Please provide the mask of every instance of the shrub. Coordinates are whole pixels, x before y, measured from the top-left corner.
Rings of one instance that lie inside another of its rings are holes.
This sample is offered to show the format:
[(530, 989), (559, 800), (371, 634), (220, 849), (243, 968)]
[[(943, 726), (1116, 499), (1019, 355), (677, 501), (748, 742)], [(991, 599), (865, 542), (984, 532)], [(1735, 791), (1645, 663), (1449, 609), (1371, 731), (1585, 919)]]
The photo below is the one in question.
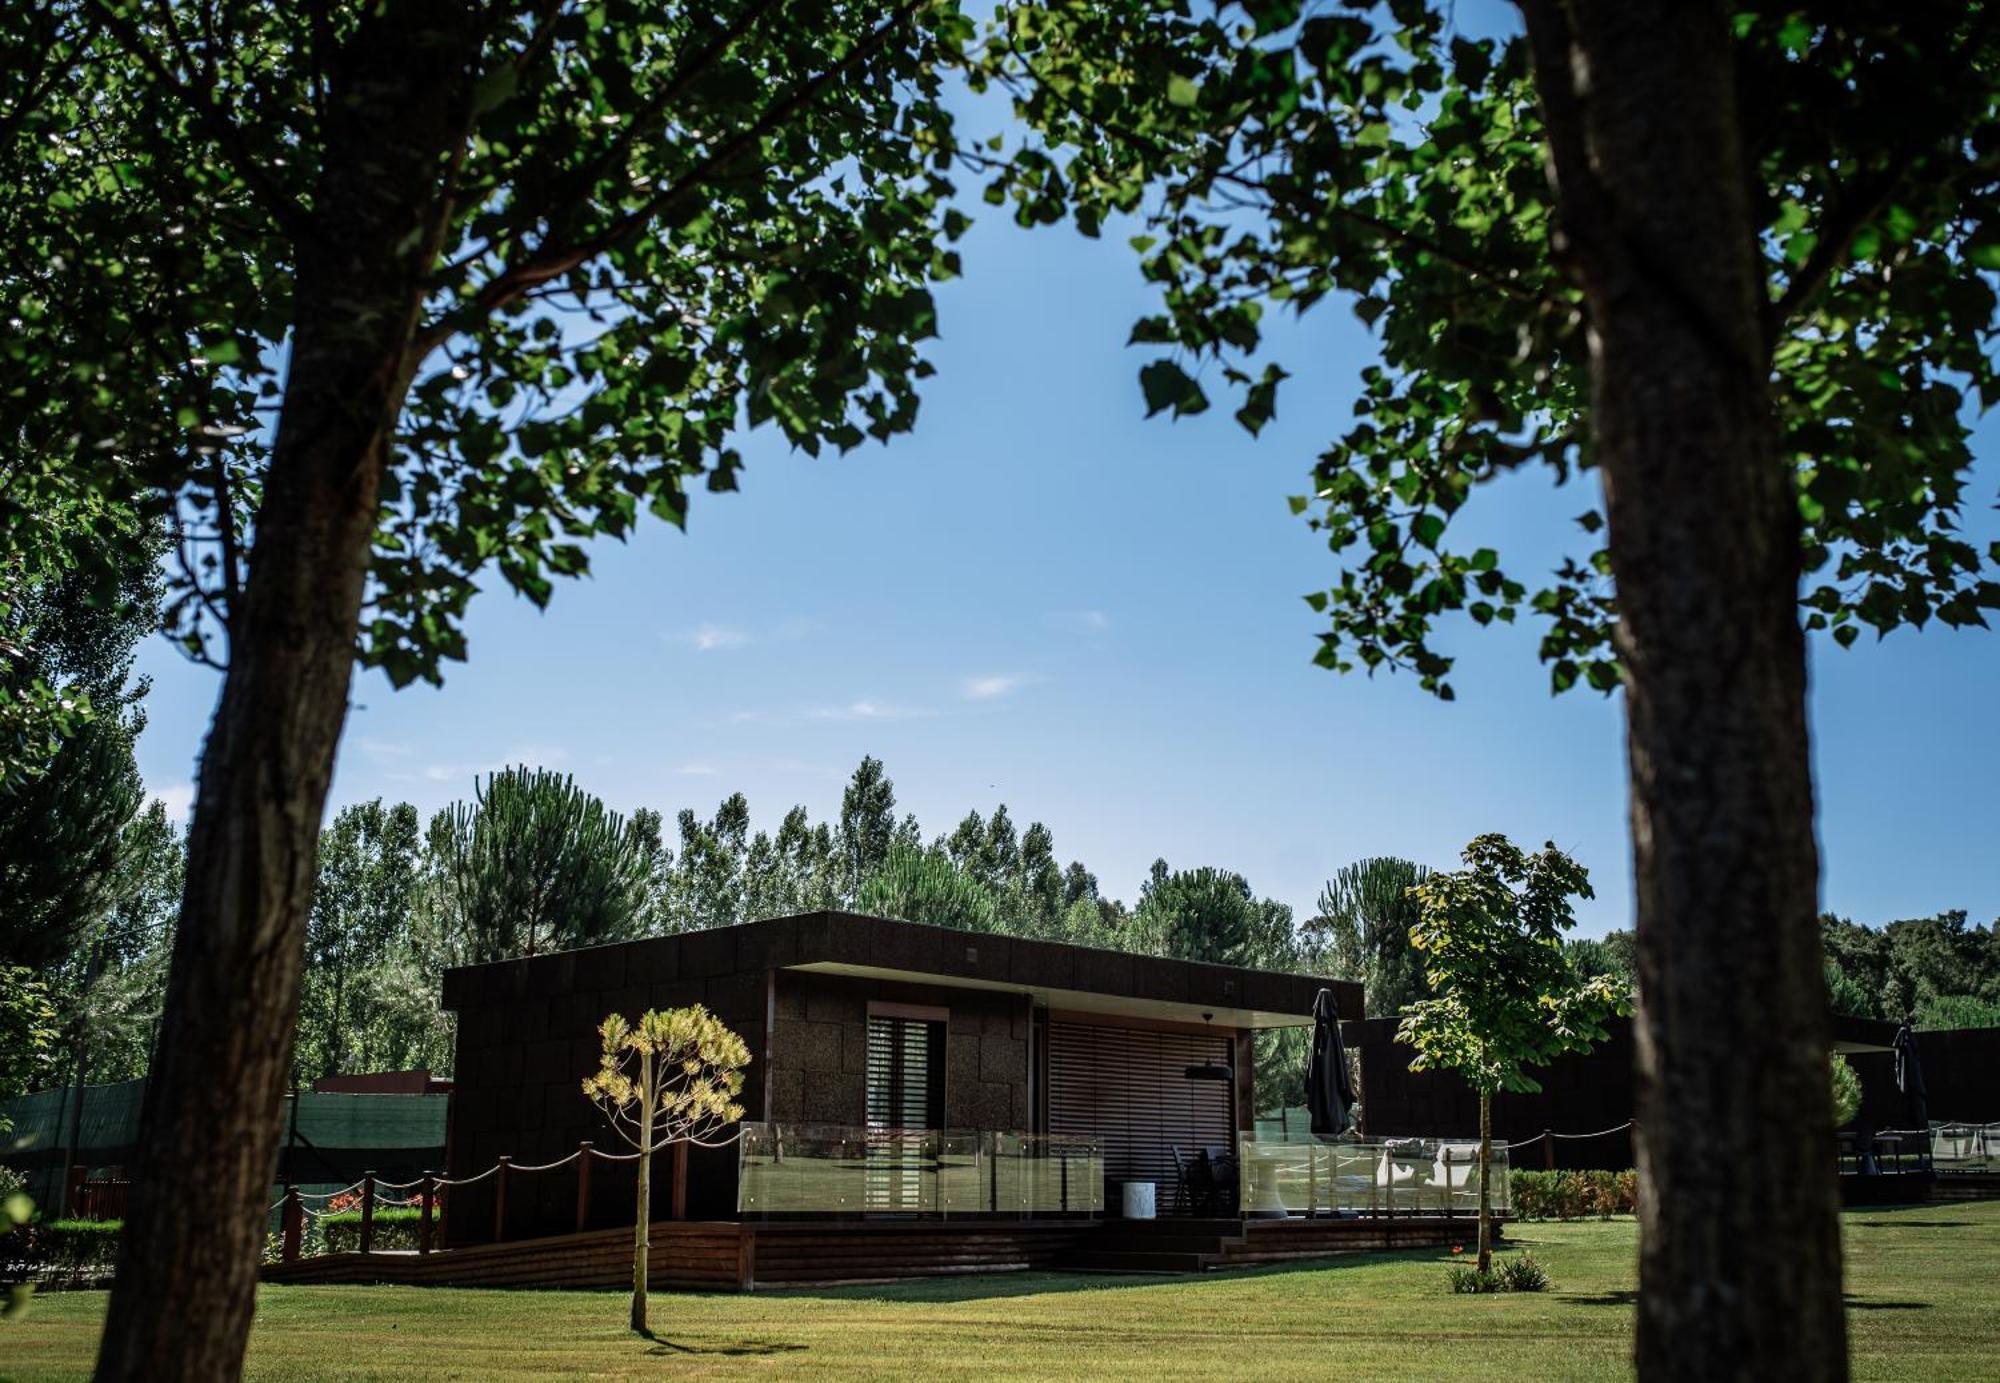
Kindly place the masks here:
[(123, 1221), (58, 1220), (18, 1226), (9, 1239), (19, 1238), (11, 1254), (19, 1258), (32, 1276), (66, 1286), (108, 1275), (114, 1263)]
[(1545, 1270), (1529, 1253), (1510, 1258), (1496, 1258), (1491, 1270), (1483, 1273), (1472, 1263), (1454, 1263), (1448, 1269), (1448, 1285), (1452, 1294), (1486, 1294), (1504, 1292), (1539, 1292), (1547, 1289), (1551, 1282)]
[[(416, 1208), (378, 1206), (375, 1211), (371, 1248), (375, 1250), (416, 1250), (422, 1211)], [(359, 1251), (362, 1216), (360, 1210), (344, 1210), (318, 1217), (324, 1235), (325, 1252), (331, 1253)]]
[(1496, 1260), (1495, 1271), (1505, 1290), (1519, 1292), (1539, 1292), (1547, 1289), (1551, 1282), (1546, 1271), (1530, 1254), (1524, 1253), (1517, 1257)]
[(1554, 1219), (1568, 1220), (1636, 1213), (1637, 1173), (1629, 1169), (1616, 1172), (1605, 1170), (1571, 1171), (1515, 1171), (1510, 1176), (1512, 1215), (1518, 1219)]
[(1455, 1294), (1475, 1294), (1494, 1293), (1502, 1290), (1501, 1278), (1493, 1272), (1482, 1273), (1472, 1264), (1454, 1264), (1448, 1270), (1450, 1290)]

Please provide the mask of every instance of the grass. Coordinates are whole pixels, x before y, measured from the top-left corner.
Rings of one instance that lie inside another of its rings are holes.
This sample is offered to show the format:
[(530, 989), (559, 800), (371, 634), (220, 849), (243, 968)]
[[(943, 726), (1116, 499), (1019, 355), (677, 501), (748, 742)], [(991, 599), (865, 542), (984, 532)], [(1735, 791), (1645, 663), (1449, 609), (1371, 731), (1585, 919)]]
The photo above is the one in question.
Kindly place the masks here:
[[(653, 1298), (654, 1341), (626, 1331), (624, 1297), (608, 1293), (502, 1292), (391, 1287), (269, 1287), (262, 1292), (248, 1367), (252, 1379), (492, 1379), (782, 1376), (1048, 1378), (1145, 1376), (1150, 1380), (1258, 1377), (1613, 1379), (1628, 1377), (1637, 1226), (1631, 1221), (1520, 1224), (1513, 1235), (1545, 1264), (1555, 1283), (1547, 1294), (1449, 1297), (1442, 1252), (1382, 1254), (1193, 1278), (1111, 1278), (1040, 1274), (733, 1296), (665, 1294)], [(2000, 1202), (1850, 1212), (1845, 1218), (1853, 1363), (1858, 1379), (2000, 1379)], [(105, 1303), (101, 1292), (39, 1296), (26, 1315), (0, 1323), (0, 1378), (20, 1381), (85, 1377)]]

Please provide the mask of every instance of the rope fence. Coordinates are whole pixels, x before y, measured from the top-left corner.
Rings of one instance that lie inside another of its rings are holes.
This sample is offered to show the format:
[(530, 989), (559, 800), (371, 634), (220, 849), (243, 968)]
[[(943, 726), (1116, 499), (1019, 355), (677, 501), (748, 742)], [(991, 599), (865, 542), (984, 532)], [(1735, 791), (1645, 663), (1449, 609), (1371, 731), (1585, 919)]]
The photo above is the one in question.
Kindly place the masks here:
[[(359, 1214), (358, 1253), (375, 1252), (377, 1210), (418, 1210), (415, 1252), (426, 1255), (435, 1249), (444, 1216), (449, 1213), (446, 1191), (493, 1182), (492, 1243), (506, 1239), (509, 1184), (514, 1176), (555, 1173), (576, 1166), (576, 1225), (579, 1232), (589, 1225), (591, 1206), (591, 1167), (594, 1162), (636, 1163), (640, 1153), (609, 1153), (585, 1141), (565, 1157), (539, 1164), (517, 1164), (504, 1155), (483, 1171), (454, 1179), (434, 1172), (406, 1182), (379, 1182), (372, 1173), (337, 1191), (309, 1192), (292, 1185), (266, 1212), (281, 1212), (280, 1260), (292, 1263), (304, 1254), (308, 1225), (321, 1225), (320, 1241), (324, 1244), (327, 1217)], [(356, 1197), (356, 1203), (336, 1206), (342, 1197)]]

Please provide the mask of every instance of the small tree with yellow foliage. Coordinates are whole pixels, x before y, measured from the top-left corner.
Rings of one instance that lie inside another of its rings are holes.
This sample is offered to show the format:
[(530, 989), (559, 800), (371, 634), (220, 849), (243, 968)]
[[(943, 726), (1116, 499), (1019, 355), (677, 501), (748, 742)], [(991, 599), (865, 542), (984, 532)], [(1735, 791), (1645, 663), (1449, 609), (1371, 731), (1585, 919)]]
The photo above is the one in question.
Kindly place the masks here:
[(600, 1069), (582, 1083), (583, 1093), (603, 1110), (614, 1130), (639, 1153), (631, 1326), (636, 1331), (646, 1331), (652, 1154), (680, 1142), (718, 1147), (734, 1140), (736, 1133), (723, 1137), (723, 1130), (743, 1117), (743, 1107), (737, 1102), (750, 1056), (745, 1042), (701, 1004), (688, 1007), (646, 1012), (633, 1024), (614, 1012), (601, 1023), (602, 1061)]

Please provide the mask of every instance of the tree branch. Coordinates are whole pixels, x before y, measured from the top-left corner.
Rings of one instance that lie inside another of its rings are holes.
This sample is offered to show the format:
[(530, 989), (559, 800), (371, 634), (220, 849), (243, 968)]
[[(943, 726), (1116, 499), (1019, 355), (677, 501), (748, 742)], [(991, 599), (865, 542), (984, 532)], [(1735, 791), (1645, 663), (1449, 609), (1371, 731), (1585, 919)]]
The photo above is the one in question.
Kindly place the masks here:
[(903, 21), (931, 0), (903, 0), (891, 16), (836, 64), (794, 90), (739, 133), (713, 149), (692, 168), (600, 232), (572, 245), (544, 245), (528, 258), (499, 272), (465, 303), (446, 314), (418, 335), (414, 354), (421, 358), (443, 341), (517, 300), (529, 289), (570, 272), (635, 238), (652, 220), (695, 191), (756, 146), (766, 134), (807, 106), (884, 46)]
[(267, 174), (244, 145), (241, 129), (204, 94), (183, 83), (148, 44), (140, 30), (101, 0), (85, 0), (86, 4), (123, 47), (177, 99), (193, 113), (203, 130), (215, 141), (240, 178), (295, 245), (308, 237), (307, 220), (303, 211)]
[[(1885, 164), (1872, 175), (1847, 184), (1846, 193), (1823, 216), (1813, 250), (1777, 299), (1765, 305), (1766, 342), (1773, 345), (1788, 320), (1817, 297), (1849, 254), (1856, 235), (1883, 212), (1921, 157), (1935, 150), (1943, 139), (1957, 137), (1954, 128), (1907, 140), (1892, 151)], [(1965, 76), (1973, 70), (1972, 60), (1992, 33), (2000, 10), (1989, 5), (1943, 69), (1949, 82), (1962, 87)]]

